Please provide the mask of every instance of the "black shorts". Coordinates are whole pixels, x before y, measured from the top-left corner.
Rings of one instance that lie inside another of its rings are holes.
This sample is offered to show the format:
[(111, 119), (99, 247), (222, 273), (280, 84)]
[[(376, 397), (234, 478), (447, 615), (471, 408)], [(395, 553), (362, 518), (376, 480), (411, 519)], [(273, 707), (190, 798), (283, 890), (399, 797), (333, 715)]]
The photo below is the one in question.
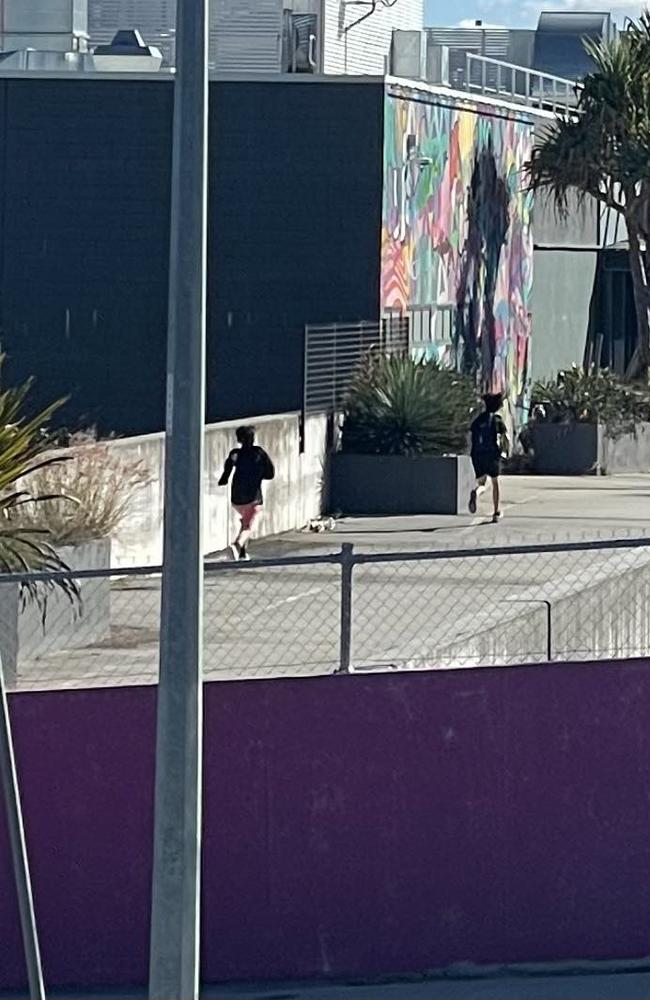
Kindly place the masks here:
[(472, 461), (476, 478), (480, 479), (485, 477), (496, 478), (501, 475), (501, 457), (488, 455), (472, 455)]

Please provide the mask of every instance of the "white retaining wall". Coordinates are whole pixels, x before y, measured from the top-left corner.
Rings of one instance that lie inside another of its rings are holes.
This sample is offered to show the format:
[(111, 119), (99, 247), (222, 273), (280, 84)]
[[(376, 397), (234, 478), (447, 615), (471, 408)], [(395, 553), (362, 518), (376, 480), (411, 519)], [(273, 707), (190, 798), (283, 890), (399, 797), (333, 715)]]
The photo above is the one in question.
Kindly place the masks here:
[[(257, 537), (300, 528), (320, 513), (326, 450), (327, 418), (323, 415), (309, 416), (306, 421), (304, 451), (300, 452), (299, 413), (283, 414), (250, 418), (207, 426), (205, 430), (204, 521), (204, 550), (206, 555), (224, 548), (236, 530), (237, 519), (230, 506), (228, 490), (217, 485), (227, 453), (236, 445), (234, 433), (237, 426), (248, 423), (257, 427), (257, 441), (271, 454), (276, 470), (276, 479), (265, 485), (265, 508), (256, 530)], [(112, 565), (118, 567), (156, 565), (162, 563), (162, 544), (164, 469), (164, 437), (163, 433), (113, 441), (109, 446), (124, 453), (126, 458), (143, 460), (153, 478), (151, 484), (140, 493), (133, 505), (129, 518), (112, 540)]]
[[(643, 548), (595, 550), (588, 560), (577, 561), (581, 553), (573, 553), (575, 572), (567, 570), (568, 562), (558, 561), (557, 578), (551, 586), (547, 580), (535, 585), (535, 555), (530, 565), (531, 587), (512, 587), (512, 597), (501, 600), (497, 613), (485, 602), (483, 608), (478, 601), (471, 623), (457, 617), (455, 629), (464, 634), (448, 644), (424, 651), (421, 643), (411, 642), (413, 654), (406, 663), (412, 669), (500, 666), (547, 662), (548, 622), (544, 598), (551, 601), (551, 659), (561, 662), (588, 660), (626, 659), (645, 656), (650, 648), (650, 618), (647, 613), (650, 597), (650, 549)], [(509, 558), (516, 572), (517, 555)]]

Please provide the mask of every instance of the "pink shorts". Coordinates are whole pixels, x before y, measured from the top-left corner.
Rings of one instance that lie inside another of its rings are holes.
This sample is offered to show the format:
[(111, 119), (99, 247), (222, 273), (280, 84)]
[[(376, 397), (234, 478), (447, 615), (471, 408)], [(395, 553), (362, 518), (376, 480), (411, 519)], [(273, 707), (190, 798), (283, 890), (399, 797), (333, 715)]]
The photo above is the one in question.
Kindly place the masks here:
[(251, 503), (244, 505), (234, 505), (234, 508), (240, 516), (243, 530), (252, 530), (253, 527), (262, 510), (262, 504)]

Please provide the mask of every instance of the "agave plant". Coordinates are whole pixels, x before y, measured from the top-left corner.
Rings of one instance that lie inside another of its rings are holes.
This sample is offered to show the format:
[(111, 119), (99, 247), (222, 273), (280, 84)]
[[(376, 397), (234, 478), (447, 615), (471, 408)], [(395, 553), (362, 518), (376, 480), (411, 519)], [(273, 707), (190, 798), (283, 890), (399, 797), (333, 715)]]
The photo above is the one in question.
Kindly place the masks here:
[(406, 354), (388, 356), (373, 354), (366, 358), (351, 384), (345, 402), (341, 445), (343, 451), (361, 454), (384, 454), (405, 455), (459, 453), (465, 450), (470, 422), (478, 407), (476, 390), (471, 380), (431, 361), (418, 361)]
[[(62, 460), (60, 456), (50, 454), (50, 441), (44, 429), (53, 414), (65, 400), (55, 402), (30, 419), (24, 415), (24, 405), (33, 382), (31, 378), (17, 388), (8, 388), (0, 391), (0, 574), (59, 573), (69, 568), (52, 545), (47, 531), (25, 527), (17, 520), (16, 514), (23, 506), (45, 504), (53, 500), (61, 500), (62, 496), (34, 493), (24, 485), (25, 477)], [(58, 577), (53, 580), (24, 581), (21, 587), (23, 600), (38, 599), (44, 611), (46, 594), (54, 589), (61, 591), (74, 603), (79, 599), (78, 589), (74, 580), (64, 577)], [(3, 360), (0, 356), (0, 368)]]

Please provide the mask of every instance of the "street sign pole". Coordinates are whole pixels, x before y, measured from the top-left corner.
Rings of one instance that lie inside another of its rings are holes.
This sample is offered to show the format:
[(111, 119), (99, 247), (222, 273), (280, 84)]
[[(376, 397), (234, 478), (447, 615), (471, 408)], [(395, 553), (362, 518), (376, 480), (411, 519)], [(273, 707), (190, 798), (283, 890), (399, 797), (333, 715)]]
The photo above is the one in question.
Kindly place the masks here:
[(0, 658), (0, 774), (15, 882), (26, 964), (30, 1000), (45, 1000), (45, 993), (32, 891), (17, 772), (12, 736), (8, 701), (2, 663)]
[(154, 853), (149, 990), (150, 1000), (198, 1000), (199, 979), (202, 735), (202, 636), (203, 560), (201, 529), (205, 379), (205, 346), (208, 86), (207, 79), (207, 0), (177, 0), (177, 72), (175, 80), (170, 251), (163, 571), (157, 720)]

